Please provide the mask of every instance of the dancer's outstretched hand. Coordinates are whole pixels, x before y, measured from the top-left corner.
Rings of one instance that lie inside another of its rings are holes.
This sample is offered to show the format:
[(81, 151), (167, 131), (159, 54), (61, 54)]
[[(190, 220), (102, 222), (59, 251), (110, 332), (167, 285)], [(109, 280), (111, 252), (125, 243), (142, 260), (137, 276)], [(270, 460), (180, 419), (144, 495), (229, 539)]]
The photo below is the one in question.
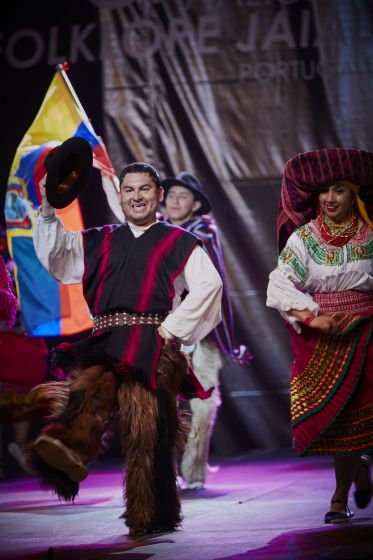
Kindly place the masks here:
[(48, 217), (54, 214), (55, 213), (55, 209), (54, 208), (49, 202), (46, 197), (46, 189), (45, 187), (47, 175), (46, 173), (43, 178), (40, 180), (39, 185), (40, 192), (41, 196), (41, 211), (43, 215), (43, 216)]

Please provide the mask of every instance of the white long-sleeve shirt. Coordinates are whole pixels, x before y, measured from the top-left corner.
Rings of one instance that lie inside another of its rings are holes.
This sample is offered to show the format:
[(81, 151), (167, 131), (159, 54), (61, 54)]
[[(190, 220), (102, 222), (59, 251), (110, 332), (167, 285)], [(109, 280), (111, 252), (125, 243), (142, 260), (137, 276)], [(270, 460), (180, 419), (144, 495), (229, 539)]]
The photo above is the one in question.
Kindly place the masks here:
[[(223, 283), (211, 260), (204, 250), (198, 245), (193, 250), (182, 272), (174, 281), (175, 294), (172, 310), (163, 322), (162, 327), (167, 333), (180, 339), (183, 344), (191, 345), (205, 337), (222, 320), (220, 311)], [(55, 213), (48, 217), (39, 212), (36, 219), (33, 236), (34, 245), (37, 256), (45, 268), (59, 281), (66, 284), (76, 284), (82, 281), (84, 270), (84, 261), (83, 238), (81, 231), (65, 231), (61, 220)], [(152, 225), (145, 227), (139, 227), (129, 223), (131, 230), (135, 237), (139, 237)], [(189, 293), (181, 302), (181, 295), (186, 289)]]
[(294, 328), (297, 332), (301, 331), (298, 320), (287, 313), (291, 310), (300, 310), (307, 309), (316, 315), (319, 310), (319, 305), (314, 300), (311, 294), (321, 292), (333, 292), (349, 290), (357, 290), (365, 292), (373, 291), (373, 232), (367, 225), (363, 225), (352, 239), (342, 247), (335, 247), (322, 241), (314, 224), (310, 222), (297, 230), (290, 236), (285, 247), (280, 255), (277, 268), (270, 273), (267, 294), (267, 306), (277, 309), (280, 313)]

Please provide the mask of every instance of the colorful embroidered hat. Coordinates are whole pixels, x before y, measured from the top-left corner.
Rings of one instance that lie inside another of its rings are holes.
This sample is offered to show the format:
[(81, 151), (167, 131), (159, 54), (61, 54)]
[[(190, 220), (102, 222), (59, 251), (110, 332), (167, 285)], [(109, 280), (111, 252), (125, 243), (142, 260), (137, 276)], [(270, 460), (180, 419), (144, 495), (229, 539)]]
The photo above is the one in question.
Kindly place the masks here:
[(277, 225), (278, 240), (280, 252), (285, 245), (287, 240), (294, 230), (314, 218), (316, 213), (318, 198), (318, 192), (321, 187), (341, 181), (352, 183), (359, 186), (359, 196), (365, 209), (368, 219), (373, 219), (373, 153), (368, 151), (345, 148), (329, 148), (300, 153), (287, 161), (284, 168)]
[(173, 186), (182, 186), (186, 188), (191, 191), (194, 195), (195, 199), (201, 201), (201, 208), (194, 213), (200, 215), (209, 213), (211, 209), (210, 203), (207, 197), (203, 191), (202, 186), (196, 178), (192, 175), (186, 171), (182, 171), (175, 177), (169, 177), (162, 181), (162, 185), (164, 189), (166, 199), (168, 190)]

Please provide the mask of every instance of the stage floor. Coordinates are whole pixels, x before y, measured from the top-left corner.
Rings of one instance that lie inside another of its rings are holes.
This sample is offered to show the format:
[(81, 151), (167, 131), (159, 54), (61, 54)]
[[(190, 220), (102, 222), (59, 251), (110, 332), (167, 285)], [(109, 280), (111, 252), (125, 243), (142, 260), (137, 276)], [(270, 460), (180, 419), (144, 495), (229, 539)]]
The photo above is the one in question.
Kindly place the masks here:
[(41, 488), (33, 478), (14, 478), (1, 482), (0, 559), (37, 560), (101, 560), (105, 559), (154, 560), (331, 560), (373, 559), (373, 500), (366, 510), (358, 510), (351, 499), (350, 507), (355, 511), (355, 517), (347, 524), (336, 526), (324, 526), (323, 517), (328, 508), (333, 485), (332, 465), (329, 458), (300, 459), (290, 451), (270, 457), (256, 454), (219, 462), (220, 471), (209, 475), (205, 489), (201, 491), (181, 491), (182, 507), (184, 518), (182, 527), (178, 532), (135, 539), (128, 537), (128, 531), (119, 517), (123, 511), (120, 460), (100, 461), (94, 465), (88, 478), (82, 483), (78, 498), (74, 504), (61, 503), (49, 492)]

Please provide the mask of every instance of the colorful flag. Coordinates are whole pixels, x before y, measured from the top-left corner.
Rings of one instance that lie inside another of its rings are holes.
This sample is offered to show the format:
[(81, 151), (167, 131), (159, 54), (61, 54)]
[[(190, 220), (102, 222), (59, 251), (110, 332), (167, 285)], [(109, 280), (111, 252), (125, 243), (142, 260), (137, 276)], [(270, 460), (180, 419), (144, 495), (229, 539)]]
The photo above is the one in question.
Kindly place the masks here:
[[(40, 204), (39, 180), (45, 175), (44, 160), (49, 151), (71, 137), (76, 136), (82, 137), (90, 142), (93, 152), (93, 166), (100, 170), (103, 188), (106, 194), (109, 206), (119, 221), (123, 221), (117, 195), (119, 182), (101, 138), (97, 136), (65, 72), (65, 65), (59, 65), (36, 118), (26, 133), (15, 154), (8, 181), (5, 202), (5, 214), (9, 251), (15, 263), (15, 277), (26, 333), (35, 336), (59, 336), (77, 333), (90, 328), (92, 324), (82, 290), (82, 285), (61, 285), (43, 267), (37, 257), (33, 246), (32, 233), (36, 210)], [(65, 229), (79, 230), (85, 229), (79, 202), (76, 198), (73, 203), (65, 208), (57, 211), (63, 221)]]

